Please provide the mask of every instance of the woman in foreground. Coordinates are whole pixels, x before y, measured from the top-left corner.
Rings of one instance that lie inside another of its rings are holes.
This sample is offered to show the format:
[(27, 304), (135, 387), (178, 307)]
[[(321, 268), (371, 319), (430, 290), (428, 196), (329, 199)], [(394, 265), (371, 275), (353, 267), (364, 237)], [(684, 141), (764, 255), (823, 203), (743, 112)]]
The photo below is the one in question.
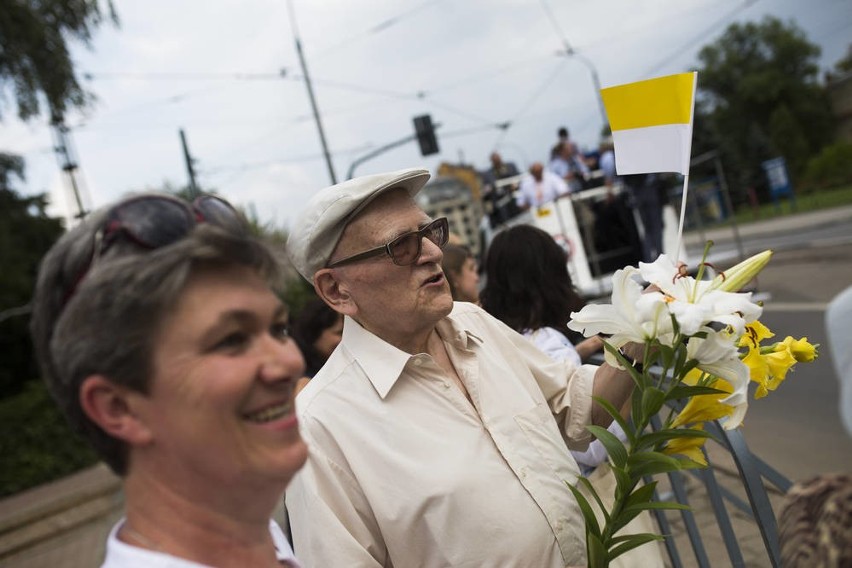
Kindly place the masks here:
[(74, 428), (86, 438), (123, 482), (126, 516), (110, 532), (104, 566), (298, 566), (286, 539), (271, 516), (289, 481), (306, 460), (308, 450), (300, 437), (294, 409), (294, 386), (303, 372), (303, 358), (288, 334), (286, 308), (272, 291), (281, 270), (270, 248), (249, 233), (242, 218), (225, 200), (203, 195), (192, 204), (168, 195), (147, 194), (126, 199), (94, 213), (58, 241), (42, 261), (34, 301), (32, 332), (43, 373), (53, 396)]

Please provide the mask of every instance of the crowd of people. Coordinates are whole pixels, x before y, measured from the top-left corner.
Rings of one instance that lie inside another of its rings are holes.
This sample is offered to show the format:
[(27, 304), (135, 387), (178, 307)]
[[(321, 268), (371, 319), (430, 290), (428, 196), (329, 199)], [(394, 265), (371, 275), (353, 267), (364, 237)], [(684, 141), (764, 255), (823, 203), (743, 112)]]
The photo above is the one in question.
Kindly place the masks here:
[[(297, 218), (283, 252), (250, 231), (243, 216), (221, 198), (205, 195), (191, 202), (156, 193), (128, 197), (91, 214), (58, 241), (42, 262), (33, 303), (32, 332), (43, 373), (53, 396), (73, 426), (122, 479), (126, 513), (109, 534), (104, 566), (516, 566), (557, 567), (586, 565), (584, 518), (568, 486), (584, 475), (599, 487), (615, 487), (605, 450), (584, 427), (595, 424), (625, 437), (595, 396), (628, 414), (633, 382), (624, 368), (588, 362), (603, 346), (602, 339), (577, 337), (565, 324), (584, 303), (571, 282), (565, 250), (545, 231), (523, 223), (497, 233), (483, 260), (484, 275), (470, 249), (452, 243), (447, 218), (431, 219), (414, 198), (430, 177), (425, 169), (410, 169), (356, 178), (317, 192)], [(281, 295), (283, 264), (291, 263), (317, 295), (292, 316)], [(652, 542), (621, 558), (618, 566), (663, 566), (659, 550)], [(568, 161), (576, 154), (566, 133), (552, 159)], [(629, 343), (622, 349), (626, 359), (641, 365), (644, 346)], [(648, 515), (640, 515), (628, 532), (657, 532)], [(287, 530), (271, 519), (286, 495)], [(561, 176), (543, 168), (563, 185), (584, 175), (580, 168)], [(539, 196), (526, 190), (525, 202), (532, 206)]]
[[(464, 248), (444, 254), (451, 236), (446, 218), (430, 219), (413, 198), (430, 177), (426, 170), (414, 169), (352, 179), (319, 192), (300, 215), (287, 243), (288, 260), (313, 286), (317, 296), (292, 318), (279, 293), (282, 255), (252, 233), (241, 215), (222, 199), (207, 195), (191, 203), (168, 195), (146, 194), (127, 198), (88, 216), (54, 246), (42, 263), (34, 302), (33, 335), (49, 388), (68, 418), (123, 480), (126, 513), (110, 533), (104, 567), (184, 562), (213, 566), (416, 566), (478, 565), (563, 566), (585, 562), (583, 517), (565, 482), (574, 483), (582, 471), (568, 449), (586, 451), (591, 440), (585, 424), (610, 425), (611, 417), (591, 399), (600, 396), (621, 408), (632, 392), (625, 370), (548, 357), (530, 341), (478, 306), (479, 276), (475, 259)], [(291, 539), (271, 518), (285, 491)], [(643, 349), (627, 346), (628, 355), (640, 360)]]
[[(595, 240), (601, 249), (611, 249), (630, 244), (622, 241), (640, 240), (639, 260), (652, 263), (663, 251), (663, 208), (666, 188), (661, 177), (656, 174), (617, 175), (612, 137), (604, 137), (594, 151), (583, 153), (564, 126), (557, 130), (557, 140), (546, 161), (533, 161), (523, 174), (514, 163), (504, 161), (501, 155), (495, 151), (490, 157), (491, 167), (480, 173), (483, 190), (483, 203), (492, 230), (497, 230), (528, 209), (539, 210), (559, 199), (596, 187), (605, 186), (608, 190), (607, 199), (598, 208), (607, 211), (587, 211), (586, 217), (599, 215), (607, 220), (600, 222), (605, 228), (596, 231)], [(632, 209), (636, 211), (641, 223), (641, 229), (624, 213)], [(613, 189), (616, 184), (624, 187), (624, 198), (619, 200)], [(627, 234), (627, 238), (611, 238), (608, 233)]]

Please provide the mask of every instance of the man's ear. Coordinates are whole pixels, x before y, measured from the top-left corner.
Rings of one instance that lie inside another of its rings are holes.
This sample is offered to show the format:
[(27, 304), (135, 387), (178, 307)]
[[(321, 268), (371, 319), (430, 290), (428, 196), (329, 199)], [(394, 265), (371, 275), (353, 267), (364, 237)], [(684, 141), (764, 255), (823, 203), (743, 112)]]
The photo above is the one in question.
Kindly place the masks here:
[(153, 438), (152, 433), (135, 411), (134, 404), (138, 402), (142, 395), (125, 387), (116, 384), (101, 375), (92, 375), (83, 380), (79, 392), (80, 404), (85, 414), (107, 434), (132, 445), (147, 445)]
[(328, 268), (324, 268), (317, 271), (314, 276), (314, 288), (318, 296), (324, 300), (331, 308), (340, 313), (345, 315), (354, 316), (357, 312), (357, 306), (354, 301), (346, 284), (337, 278), (335, 269)]

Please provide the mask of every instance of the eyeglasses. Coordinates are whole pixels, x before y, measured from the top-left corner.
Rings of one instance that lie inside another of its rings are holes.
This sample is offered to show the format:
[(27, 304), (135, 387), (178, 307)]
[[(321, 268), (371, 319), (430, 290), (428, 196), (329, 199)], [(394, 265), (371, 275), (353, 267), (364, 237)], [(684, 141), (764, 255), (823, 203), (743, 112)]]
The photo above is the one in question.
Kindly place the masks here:
[(175, 243), (188, 235), (197, 223), (207, 222), (233, 233), (245, 233), (247, 229), (243, 218), (227, 201), (212, 195), (202, 195), (190, 203), (178, 198), (148, 195), (129, 199), (117, 205), (110, 210), (103, 225), (96, 233), (91, 257), (88, 263), (81, 271), (63, 300), (63, 308), (75, 293), (77, 288), (98, 259), (121, 237), (126, 238), (141, 247), (154, 250)]
[(416, 263), (421, 256), (422, 248), (422, 238), (426, 238), (441, 249), (447, 244), (449, 236), (448, 218), (438, 218), (419, 230), (403, 234), (384, 245), (336, 261), (327, 265), (328, 269), (387, 254), (395, 264), (402, 266), (410, 265)]

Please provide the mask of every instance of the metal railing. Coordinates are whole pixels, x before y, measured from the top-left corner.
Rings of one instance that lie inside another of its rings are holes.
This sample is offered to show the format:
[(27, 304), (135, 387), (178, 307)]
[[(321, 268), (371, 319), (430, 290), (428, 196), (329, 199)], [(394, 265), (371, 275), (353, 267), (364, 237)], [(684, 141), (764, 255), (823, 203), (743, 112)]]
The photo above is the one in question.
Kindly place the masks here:
[[(717, 525), (731, 566), (736, 567), (747, 566), (741, 546), (734, 528), (728, 506), (734, 507), (754, 522), (760, 534), (768, 562), (773, 568), (781, 567), (779, 538), (776, 517), (771, 504), (767, 487), (774, 487), (782, 494), (786, 494), (792, 485), (791, 481), (753, 453), (749, 448), (740, 429), (725, 431), (717, 421), (706, 423), (705, 428), (713, 437), (708, 440), (708, 444), (715, 442), (732, 460), (736, 466), (739, 483), (746, 497), (746, 501), (719, 483), (716, 470), (719, 464), (714, 462), (706, 448), (702, 448), (709, 467), (701, 469), (690, 469), (666, 474), (673, 494), (661, 496), (655, 491), (654, 498), (661, 501), (674, 501), (690, 507), (686, 482), (690, 478), (697, 481), (709, 501)], [(667, 536), (663, 543), (672, 568), (683, 568), (686, 554), (693, 556), (699, 568), (710, 568), (711, 564), (704, 538), (696, 520), (695, 510), (680, 511), (691, 551), (681, 551), (674, 537), (670, 518), (664, 510), (653, 510), (654, 515), (662, 534)], [(653, 417), (650, 428), (657, 430), (662, 427), (659, 417)], [(603, 355), (595, 355), (592, 362), (599, 364), (603, 362)], [(645, 477), (645, 484), (653, 481), (661, 476)]]

